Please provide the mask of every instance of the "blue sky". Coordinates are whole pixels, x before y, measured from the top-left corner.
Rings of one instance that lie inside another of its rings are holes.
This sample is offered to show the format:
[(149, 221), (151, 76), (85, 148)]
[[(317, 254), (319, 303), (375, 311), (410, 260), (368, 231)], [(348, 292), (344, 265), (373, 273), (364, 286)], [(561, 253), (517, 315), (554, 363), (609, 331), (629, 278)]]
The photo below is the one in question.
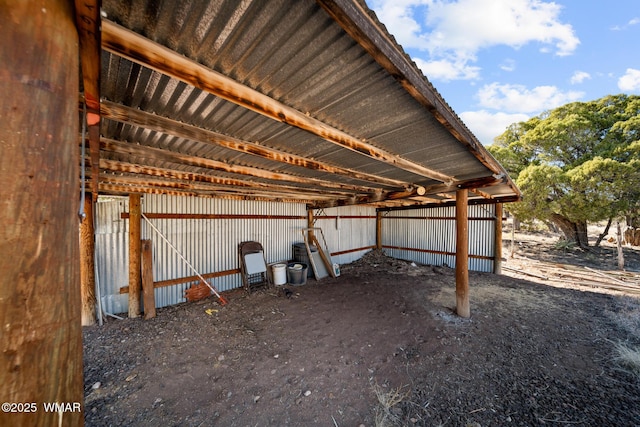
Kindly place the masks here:
[(483, 144), (488, 145), (512, 123), (526, 120), (544, 111), (575, 101), (590, 101), (612, 93), (640, 94), (640, 0), (559, 0), (553, 1), (531, 0), (366, 0), (368, 4), (445, 99)]

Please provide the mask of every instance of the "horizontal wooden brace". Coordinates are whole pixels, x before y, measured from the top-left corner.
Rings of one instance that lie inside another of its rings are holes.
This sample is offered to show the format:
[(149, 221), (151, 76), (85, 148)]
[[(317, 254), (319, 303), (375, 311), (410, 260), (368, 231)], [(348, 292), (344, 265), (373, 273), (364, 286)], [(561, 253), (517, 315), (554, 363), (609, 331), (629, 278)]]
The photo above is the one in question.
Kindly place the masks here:
[[(383, 249), (392, 249), (396, 250), (409, 251), (442, 255), (456, 256), (456, 252), (441, 251), (426, 249), (414, 248), (394, 246), (387, 245), (383, 245)], [(494, 258), (490, 256), (478, 255), (469, 254), (468, 256), (469, 258), (489, 260), (494, 260)]]
[[(223, 220), (233, 219), (244, 220), (251, 219), (253, 220), (258, 219), (281, 220), (294, 220), (298, 219), (303, 220), (307, 219), (307, 215), (302, 215), (298, 216), (294, 215), (260, 215), (238, 214), (188, 214), (182, 213), (178, 214), (172, 213), (144, 213), (145, 216), (150, 219), (169, 219), (212, 220), (225, 219)], [(129, 213), (124, 211), (121, 215), (121, 219), (129, 219)]]
[[(157, 281), (153, 283), (154, 288), (158, 288), (176, 285), (185, 283), (194, 282), (199, 282), (201, 281), (199, 276), (195, 275), (196, 276), (191, 276), (180, 278), (161, 281)], [(200, 275), (205, 279), (208, 279), (227, 276), (236, 274), (240, 274), (240, 269), (232, 269), (219, 272), (209, 273)], [(129, 292), (129, 286), (124, 286), (119, 289), (119, 294), (124, 294)]]

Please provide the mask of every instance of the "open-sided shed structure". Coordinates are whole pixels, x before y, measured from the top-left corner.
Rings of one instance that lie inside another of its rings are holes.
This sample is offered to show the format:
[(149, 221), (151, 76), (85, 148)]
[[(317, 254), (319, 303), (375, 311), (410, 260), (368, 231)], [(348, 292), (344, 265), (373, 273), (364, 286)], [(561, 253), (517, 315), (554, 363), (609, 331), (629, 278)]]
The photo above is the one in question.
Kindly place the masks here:
[[(5, 134), (0, 174), (5, 192), (3, 222), (17, 226), (3, 234), (1, 270), (8, 285), (2, 292), (2, 324), (9, 338), (4, 340), (0, 382), (8, 400), (81, 400), (79, 326), (77, 225), (75, 214), (78, 194), (86, 189), (88, 214), (98, 194), (132, 195), (134, 215), (140, 193), (304, 204), (312, 217), (313, 210), (365, 204), (383, 210), (421, 206), (456, 205), (459, 313), (469, 315), (466, 292), (467, 204), (498, 204), (519, 199), (519, 192), (502, 167), (491, 157), (362, 1), (332, 0), (205, 0), (199, 1), (137, 0), (76, 0), (75, 7), (62, 0), (45, 5), (2, 3), (0, 13), (4, 43), (1, 52), (3, 98), (0, 111)], [(83, 281), (89, 284), (93, 266), (92, 221), (83, 221)], [(55, 375), (65, 380), (49, 387), (23, 376), (28, 365), (30, 377)], [(51, 361), (35, 361), (34, 352), (51, 355)], [(55, 252), (53, 241), (66, 249)]]

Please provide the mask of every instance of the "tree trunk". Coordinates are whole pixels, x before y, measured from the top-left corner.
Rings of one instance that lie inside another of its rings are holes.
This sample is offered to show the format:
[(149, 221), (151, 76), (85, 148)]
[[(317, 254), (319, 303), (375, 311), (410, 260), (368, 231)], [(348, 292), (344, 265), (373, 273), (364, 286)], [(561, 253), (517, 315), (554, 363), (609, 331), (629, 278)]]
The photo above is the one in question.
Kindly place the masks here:
[(574, 222), (559, 214), (552, 214), (551, 219), (552, 222), (557, 225), (564, 235), (566, 240), (573, 243), (582, 248), (588, 248), (589, 246), (587, 232), (587, 225), (586, 221)]
[(628, 227), (636, 228), (640, 228), (640, 213), (635, 213), (637, 214), (631, 214), (626, 216), (626, 223)]
[(609, 219), (604, 231), (600, 234), (594, 246), (598, 248), (601, 242), (608, 233), (611, 225), (612, 223), (612, 218), (609, 218)]

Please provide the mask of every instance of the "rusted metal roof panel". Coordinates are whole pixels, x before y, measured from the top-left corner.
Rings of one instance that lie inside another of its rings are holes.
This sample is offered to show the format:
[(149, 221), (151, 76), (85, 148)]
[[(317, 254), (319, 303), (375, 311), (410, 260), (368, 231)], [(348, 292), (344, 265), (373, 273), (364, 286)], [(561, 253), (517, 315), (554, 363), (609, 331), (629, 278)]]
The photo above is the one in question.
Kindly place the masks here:
[[(282, 185), (307, 191), (309, 204), (319, 206), (385, 202), (422, 189), (505, 175), (504, 170), (491, 158), (412, 63), (362, 2), (296, 0), (198, 1), (151, 0), (103, 0), (103, 16), (103, 42), (101, 87), (102, 139), (115, 144), (102, 144), (101, 159), (242, 180), (273, 186), (271, 191), (262, 191), (267, 199), (281, 199)], [(520, 193), (507, 177), (485, 193), (516, 200)], [(363, 34), (378, 36), (381, 53), (371, 54), (371, 43)], [(228, 191), (247, 198), (238, 186), (230, 185)], [(401, 75), (389, 71), (388, 62), (403, 69)], [(180, 62), (190, 68), (186, 75), (175, 69)], [(115, 171), (103, 168), (105, 183)], [(123, 36), (113, 36), (121, 27)], [(405, 199), (401, 204), (417, 202)], [(146, 43), (147, 49), (136, 48)]]

